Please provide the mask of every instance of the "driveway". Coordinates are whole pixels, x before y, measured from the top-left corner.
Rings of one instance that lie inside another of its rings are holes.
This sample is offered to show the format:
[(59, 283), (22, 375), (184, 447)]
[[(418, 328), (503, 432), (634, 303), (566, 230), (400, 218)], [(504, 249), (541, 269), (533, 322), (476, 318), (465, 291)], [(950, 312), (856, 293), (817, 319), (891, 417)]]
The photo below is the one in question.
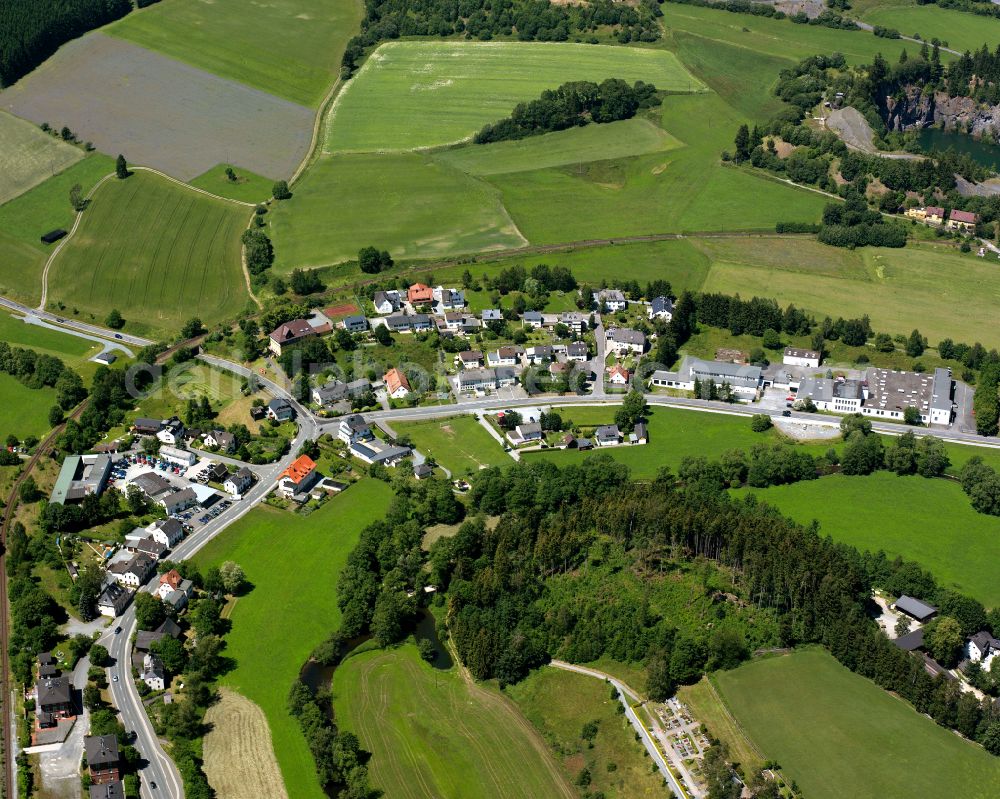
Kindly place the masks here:
[[(38, 755), (42, 781), (46, 794), (51, 799), (80, 799), (80, 766), (84, 748), (83, 740), (89, 729), (89, 712), (84, 708), (78, 717), (68, 738), (58, 750), (50, 752), (43, 752)], [(87, 683), (87, 676), (90, 666), (89, 659), (83, 658), (77, 664), (72, 675), (72, 683), (80, 694)]]

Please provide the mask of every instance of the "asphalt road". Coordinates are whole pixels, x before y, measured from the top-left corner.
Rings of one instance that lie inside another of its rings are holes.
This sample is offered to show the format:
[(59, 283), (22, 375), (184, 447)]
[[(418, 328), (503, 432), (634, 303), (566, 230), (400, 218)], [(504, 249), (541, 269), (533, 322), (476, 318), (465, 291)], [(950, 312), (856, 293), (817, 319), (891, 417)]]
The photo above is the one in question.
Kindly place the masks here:
[[(182, 781), (176, 766), (166, 753), (148, 718), (132, 676), (131, 662), (132, 640), (136, 627), (134, 608), (131, 604), (124, 614), (113, 622), (99, 641), (107, 647), (114, 664), (108, 669), (110, 689), (113, 703), (120, 713), (125, 729), (136, 733), (135, 745), (146, 763), (140, 770), (142, 799), (183, 799), (184, 794)], [(299, 433), (293, 441), (289, 453), (276, 463), (254, 469), (259, 479), (240, 502), (190, 535), (172, 550), (170, 559), (183, 560), (191, 557), (220, 533), (259, 504), (273, 488), (281, 472), (294, 460), (298, 446), (304, 438), (315, 438), (318, 434), (315, 422), (284, 390), (270, 381), (262, 381), (275, 395), (286, 398), (299, 409)], [(205, 355), (205, 359), (248, 377), (250, 370)], [(141, 590), (155, 590), (158, 585), (158, 574)], [(121, 627), (121, 633), (115, 634), (115, 627)]]
[(101, 337), (112, 342), (122, 342), (141, 347), (154, 343), (152, 340), (126, 333), (119, 333), (99, 326), (60, 316), (44, 310), (34, 309), (0, 296), (0, 306), (24, 315), (25, 317), (37, 319), (62, 327)]

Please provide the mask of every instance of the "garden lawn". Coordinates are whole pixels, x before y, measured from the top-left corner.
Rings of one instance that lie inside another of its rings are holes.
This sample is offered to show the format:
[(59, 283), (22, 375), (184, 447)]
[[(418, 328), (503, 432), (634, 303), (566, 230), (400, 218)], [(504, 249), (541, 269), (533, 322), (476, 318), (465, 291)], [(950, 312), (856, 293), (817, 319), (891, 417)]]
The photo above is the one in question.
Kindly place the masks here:
[(673, 53), (661, 50), (565, 43), (417, 41), (383, 43), (372, 55), (337, 100), (327, 122), (326, 153), (396, 151), (450, 144), (470, 137), (484, 125), (508, 116), (517, 103), (537, 98), (543, 90), (556, 88), (564, 82), (613, 78), (651, 83), (661, 90), (700, 91), (705, 86), (685, 70)]
[[(995, 266), (971, 255), (963, 255), (952, 249), (933, 245), (910, 245), (903, 249), (864, 248), (853, 252), (828, 247), (808, 239), (788, 240), (784, 246), (772, 240), (741, 242), (701, 241), (696, 243), (713, 262), (703, 290), (775, 298), (784, 303), (791, 303), (816, 315), (849, 318), (869, 314), (875, 330), (904, 335), (916, 327), (935, 344), (944, 337), (970, 344), (978, 340), (988, 348), (1000, 345), (1000, 332), (993, 326), (981, 324), (983, 319), (994, 318), (1000, 309), (1000, 289), (995, 282)], [(963, 308), (962, 314), (954, 314), (954, 308)]]
[(238, 81), (307, 106), (317, 106), (337, 77), (347, 40), (356, 33), (362, 17), (363, 4), (357, 0), (271, 0), (266, 3), (248, 3), (243, 0), (169, 0), (128, 15), (105, 31), (221, 76)]
[(127, 321), (127, 330), (139, 333), (176, 333), (187, 319), (197, 316), (207, 325), (235, 316), (242, 310), (248, 297), (240, 261), (240, 238), (252, 209), (208, 197), (152, 173), (137, 171), (125, 180), (110, 179), (99, 188), (78, 229), (54, 261), (49, 274), (49, 304), (59, 301), (91, 314), (91, 318), (101, 324), (110, 309), (117, 308)]
[(878, 472), (866, 477), (835, 475), (789, 485), (753, 490), (759, 498), (779, 508), (786, 515), (803, 524), (818, 520), (821, 533), (862, 550), (883, 550), (891, 557), (898, 555), (916, 562), (933, 574), (942, 585), (972, 596), (988, 607), (1000, 607), (1000, 583), (996, 575), (996, 565), (1000, 560), (1000, 518), (980, 514), (974, 511), (958, 483), (949, 480), (897, 476), (888, 472)]
[(445, 419), (410, 423), (393, 423), (393, 429), (400, 435), (409, 436), (416, 448), (424, 455), (450, 471), (455, 479), (474, 473), (487, 466), (506, 465), (512, 461), (500, 444), (481, 426), (474, 416), (464, 415)]
[(664, 151), (681, 146), (678, 141), (647, 119), (635, 118), (604, 124), (593, 124), (513, 141), (506, 141), (483, 145), (470, 144), (441, 152), (435, 158), (470, 174), (477, 175), (488, 175), (531, 170), (597, 160), (604, 160)]
[(0, 112), (0, 140), (5, 144), (0, 154), (0, 204), (8, 201), (63, 170), (84, 157), (82, 149), (44, 132), (33, 124), (5, 112)]
[[(649, 760), (642, 745), (635, 740), (633, 729), (620, 711), (620, 701), (611, 697), (612, 689), (602, 680), (580, 674), (544, 667), (531, 672), (526, 679), (505, 689), (508, 694), (556, 752), (567, 778), (575, 781), (582, 768), (587, 768), (592, 776), (589, 791), (600, 792), (609, 799), (635, 799), (664, 796), (662, 775), (651, 773)], [(581, 736), (582, 727), (589, 722), (597, 722), (598, 730), (591, 749)], [(615, 770), (608, 771), (612, 763)]]
[[(606, 454), (629, 467), (634, 478), (651, 479), (664, 466), (676, 472), (683, 458), (688, 456), (714, 459), (733, 449), (748, 451), (755, 443), (785, 440), (774, 428), (765, 433), (756, 433), (751, 430), (749, 417), (696, 411), (662, 406), (652, 408), (648, 415), (649, 444), (643, 445), (625, 445), (583, 452), (573, 449), (522, 453), (522, 459), (545, 458), (561, 466), (580, 462), (586, 458)], [(582, 427), (591, 427), (614, 422), (616, 408), (576, 407), (554, 408), (562, 418)], [(795, 444), (814, 450), (817, 455), (829, 448), (831, 442), (816, 444)]]
[(429, 797), (462, 797), (466, 799), (510, 799), (543, 797), (571, 799), (576, 796), (536, 732), (511, 701), (494, 690), (466, 681), (455, 668), (440, 671), (421, 660), (414, 645), (408, 643), (392, 651), (370, 650), (350, 656), (337, 667), (333, 679), (334, 707), (340, 727), (354, 732), (373, 757), (368, 763), (372, 784), (393, 799), (425, 799)]
[(1000, 776), (1000, 760), (919, 714), (909, 704), (846, 669), (823, 649), (801, 650), (789, 655), (758, 660), (713, 676), (729, 708), (765, 755), (779, 762), (787, 778), (795, 780), (809, 799), (909, 799), (920, 796), (943, 796), (985, 799), (995, 796)]
[(356, 259), (360, 248), (371, 245), (390, 251), (394, 258), (440, 257), (444, 255), (519, 247), (526, 243), (507, 214), (494, 187), (422, 154), (373, 155), (362, 154), (319, 160), (294, 187), (294, 197), (278, 204), (269, 215), (276, 256), (276, 268), (283, 272), (302, 266), (318, 266)]
[(355, 485), (306, 518), (264, 506), (249, 513), (204, 548), (195, 559), (202, 570), (230, 559), (240, 563), (254, 589), (238, 600), (230, 615), (234, 628), (227, 636), (227, 655), (236, 660), (236, 668), (223, 677), (221, 681), (261, 707), (267, 717), (276, 754), (289, 796), (298, 799), (322, 799), (325, 795), (317, 781), (314, 763), (298, 724), (286, 709), (287, 694), (313, 648), (338, 627), (340, 615), (335, 585), (362, 528), (384, 515), (392, 496), (390, 488), (380, 481), (366, 480)]
[(229, 180), (224, 170), (231, 165), (225, 164), (219, 164), (191, 181), (191, 185), (220, 196), (239, 201), (251, 203), (263, 203), (271, 198), (274, 180), (261, 176), (239, 167), (233, 167), (238, 179), (235, 183)]
[(55, 389), (47, 387), (36, 389), (28, 388), (16, 378), (6, 373), (0, 373), (0, 439), (5, 439), (10, 433), (22, 439), (30, 435), (40, 437), (49, 429), (48, 414), (50, 408), (56, 404), (56, 394)]
[(30, 304), (37, 304), (41, 296), (41, 277), (45, 261), (55, 245), (45, 245), (40, 242), (40, 235), (57, 228), (69, 230), (74, 222), (74, 213), (69, 201), (69, 193), (72, 186), (80, 184), (85, 195), (103, 177), (114, 169), (113, 159), (97, 154), (92, 154), (12, 200), (0, 206), (0, 294)]

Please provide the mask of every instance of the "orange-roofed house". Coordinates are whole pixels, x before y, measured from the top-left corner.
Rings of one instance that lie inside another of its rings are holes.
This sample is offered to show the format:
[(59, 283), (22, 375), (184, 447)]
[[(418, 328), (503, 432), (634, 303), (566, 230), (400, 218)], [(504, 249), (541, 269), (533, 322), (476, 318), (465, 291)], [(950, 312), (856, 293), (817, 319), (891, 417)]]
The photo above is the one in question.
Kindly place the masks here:
[(406, 397), (411, 391), (407, 376), (395, 367), (386, 372), (383, 378), (388, 396), (394, 399), (400, 399)]
[(628, 386), (630, 375), (628, 369), (615, 363), (608, 371), (608, 380), (610, 384), (617, 386)]
[(305, 494), (314, 486), (319, 479), (316, 463), (307, 455), (301, 455), (280, 474), (277, 491), (287, 498), (291, 498), (298, 494)]
[(161, 600), (178, 588), (182, 581), (182, 577), (176, 569), (172, 569), (160, 576), (157, 594)]
[(407, 293), (407, 300), (414, 305), (424, 305), (433, 303), (433, 291), (431, 287), (420, 283), (417, 283), (410, 286)]

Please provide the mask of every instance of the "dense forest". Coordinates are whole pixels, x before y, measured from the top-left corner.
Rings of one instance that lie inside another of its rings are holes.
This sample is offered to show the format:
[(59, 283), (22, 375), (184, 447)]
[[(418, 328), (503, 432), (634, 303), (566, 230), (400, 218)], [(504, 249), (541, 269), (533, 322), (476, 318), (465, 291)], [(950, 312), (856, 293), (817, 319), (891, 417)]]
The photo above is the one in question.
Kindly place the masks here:
[(458, 3), (447, 0), (366, 0), (366, 11), (360, 35), (351, 38), (343, 57), (343, 71), (346, 76), (352, 74), (365, 51), (383, 41), (408, 36), (435, 36), (445, 38), (455, 36), (486, 41), (496, 38), (513, 38), (523, 41), (598, 41), (594, 34), (601, 28), (615, 28), (620, 43), (657, 41), (661, 35), (657, 20), (662, 14), (657, 0), (642, 0), (635, 6), (603, 0), (580, 5), (557, 5), (545, 0), (464, 0)]
[(35, 68), (66, 42), (129, 13), (133, 8), (131, 0), (0, 0), (0, 87), (8, 86)]
[(474, 137), (475, 144), (483, 144), (498, 141), (518, 139), (591, 123), (605, 123), (632, 118), (641, 109), (661, 104), (654, 85), (638, 81), (631, 87), (625, 80), (610, 78), (598, 84), (589, 81), (567, 82), (555, 89), (544, 91), (539, 99), (517, 105), (509, 117), (483, 127)]

